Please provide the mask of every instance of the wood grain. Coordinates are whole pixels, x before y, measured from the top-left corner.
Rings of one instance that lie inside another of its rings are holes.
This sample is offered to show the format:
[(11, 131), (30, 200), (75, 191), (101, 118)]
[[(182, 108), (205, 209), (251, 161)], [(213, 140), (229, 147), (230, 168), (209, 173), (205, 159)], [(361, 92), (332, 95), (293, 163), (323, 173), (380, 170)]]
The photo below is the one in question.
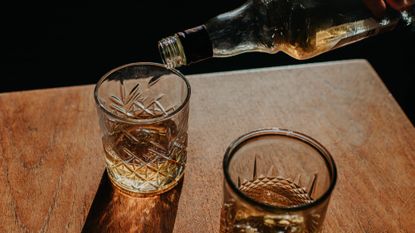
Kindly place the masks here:
[(98, 124), (95, 117), (96, 113), (93, 100), (91, 87), (76, 87), (1, 94), (0, 99), (0, 181), (2, 185), (0, 189), (0, 209), (2, 214), (0, 218), (0, 232), (79, 232), (82, 228), (84, 221), (96, 192), (104, 167)]
[[(4, 94), (0, 95), (0, 169), (0, 181), (3, 185), (0, 190), (0, 207), (3, 214), (0, 218), (0, 232), (73, 232), (102, 230), (117, 233), (116, 224), (120, 226), (119, 230), (145, 232), (144, 228), (130, 228), (134, 223), (118, 217), (101, 217), (107, 214), (114, 216), (129, 216), (138, 223), (142, 221), (154, 223), (153, 232), (181, 232), (218, 232), (223, 180), (221, 165), (224, 152), (229, 143), (238, 136), (254, 129), (268, 127), (281, 127), (303, 132), (321, 142), (332, 154), (337, 164), (339, 175), (338, 182), (332, 197), (324, 225), (324, 232), (414, 232), (415, 226), (414, 178), (415, 174), (415, 130), (370, 65), (364, 60), (347, 61), (191, 76), (192, 95), (190, 106), (188, 158), (183, 185), (171, 198), (178, 201), (176, 210), (174, 201), (165, 206), (161, 205), (169, 196), (156, 198), (153, 203), (156, 208), (151, 213), (172, 213), (167, 215), (149, 214), (155, 218), (149, 219), (144, 211), (133, 211), (129, 208), (121, 208), (128, 202), (134, 206), (146, 206), (149, 200), (139, 199), (122, 201), (109, 189), (101, 188), (97, 191), (103, 175), (103, 157), (92, 95), (92, 86)], [(93, 227), (89, 224), (100, 219), (102, 226)], [(167, 223), (166, 229), (159, 226)]]
[(148, 233), (169, 232), (173, 231), (182, 185), (183, 187), (183, 179), (171, 190), (163, 194), (144, 198), (133, 197), (120, 192), (109, 180), (107, 173), (104, 173), (98, 190), (90, 210), (85, 224), (82, 230), (83, 233), (120, 232), (144, 232)]

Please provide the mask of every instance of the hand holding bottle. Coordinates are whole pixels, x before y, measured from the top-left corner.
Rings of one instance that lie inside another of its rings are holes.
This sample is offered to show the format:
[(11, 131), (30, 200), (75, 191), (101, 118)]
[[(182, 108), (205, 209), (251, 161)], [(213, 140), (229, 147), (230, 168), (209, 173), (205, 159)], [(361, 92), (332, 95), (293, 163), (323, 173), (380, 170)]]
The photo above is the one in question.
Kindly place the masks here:
[(415, 1), (413, 0), (363, 0), (366, 5), (371, 11), (375, 16), (380, 17), (383, 15), (386, 10), (388, 6), (396, 10), (401, 11), (408, 8), (415, 3)]

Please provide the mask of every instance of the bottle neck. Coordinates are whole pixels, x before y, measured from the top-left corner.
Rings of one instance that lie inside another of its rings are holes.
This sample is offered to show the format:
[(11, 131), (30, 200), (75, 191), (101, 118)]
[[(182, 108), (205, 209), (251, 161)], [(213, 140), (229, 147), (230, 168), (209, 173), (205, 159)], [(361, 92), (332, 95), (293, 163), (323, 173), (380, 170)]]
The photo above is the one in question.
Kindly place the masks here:
[(211, 57), (213, 56), (212, 46), (206, 27), (203, 25), (190, 29), (186, 30), (183, 32), (176, 33), (175, 35), (165, 38), (159, 41), (158, 45), (159, 51), (163, 61), (168, 67), (173, 68), (191, 64)]
[(163, 39), (159, 41), (158, 45), (159, 51), (164, 63), (171, 67), (178, 67), (193, 63), (213, 57), (228, 57), (247, 52), (259, 51), (266, 52), (270, 52), (270, 48), (274, 43), (273, 39), (268, 41), (263, 38), (270, 38), (270, 33), (258, 30), (263, 22), (264, 16), (263, 14), (258, 15), (255, 9), (253, 1), (250, 0), (235, 10), (224, 13), (213, 18), (207, 21), (204, 25), (196, 27)]

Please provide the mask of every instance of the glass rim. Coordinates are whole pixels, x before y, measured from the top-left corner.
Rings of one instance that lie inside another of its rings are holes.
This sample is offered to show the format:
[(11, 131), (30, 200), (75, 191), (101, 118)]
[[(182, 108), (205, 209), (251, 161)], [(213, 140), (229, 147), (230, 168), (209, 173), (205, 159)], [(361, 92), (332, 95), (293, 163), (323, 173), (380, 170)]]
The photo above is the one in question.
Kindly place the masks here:
[[(226, 183), (230, 186), (231, 190), (240, 198), (247, 203), (271, 212), (276, 211), (301, 211), (315, 206), (327, 200), (333, 191), (337, 181), (337, 169), (334, 161), (331, 155), (325, 147), (317, 141), (311, 137), (302, 133), (286, 129), (276, 128), (262, 128), (251, 131), (240, 136), (231, 143), (226, 150), (223, 161), (223, 170)], [(303, 142), (317, 150), (325, 162), (329, 172), (330, 178), (330, 182), (329, 186), (321, 196), (309, 203), (287, 207), (270, 205), (256, 200), (241, 192), (232, 180), (228, 171), (229, 166), (234, 154), (241, 148), (242, 143), (246, 142), (252, 139), (264, 136), (286, 136)]]
[[(187, 78), (179, 71), (175, 69), (162, 64), (151, 62), (133, 62), (135, 63), (130, 63), (122, 65), (112, 69), (103, 75), (98, 81), (95, 85), (94, 90), (94, 98), (97, 105), (104, 113), (110, 116), (120, 122), (134, 124), (150, 124), (158, 122), (169, 119), (181, 111), (189, 102), (191, 94), (191, 87), (189, 82)], [(98, 96), (98, 91), (104, 81), (112, 74), (120, 70), (129, 67), (133, 66), (151, 66), (160, 68), (168, 70), (180, 78), (185, 82), (187, 93), (186, 97), (179, 107), (166, 115), (161, 116), (152, 118), (144, 119), (124, 118), (118, 115), (107, 109), (107, 107), (103, 104)]]

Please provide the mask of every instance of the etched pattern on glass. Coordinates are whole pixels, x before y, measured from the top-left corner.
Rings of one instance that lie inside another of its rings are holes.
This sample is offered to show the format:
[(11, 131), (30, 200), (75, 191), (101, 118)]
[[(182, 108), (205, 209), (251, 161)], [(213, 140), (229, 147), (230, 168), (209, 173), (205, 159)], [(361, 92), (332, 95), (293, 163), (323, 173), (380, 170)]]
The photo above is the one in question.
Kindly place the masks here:
[[(266, 214), (260, 213), (240, 205), (240, 201), (236, 201), (232, 198), (226, 201), (222, 207), (221, 220), (221, 233), (228, 233), (256, 232), (267, 233), (275, 232), (288, 233), (313, 233), (318, 231), (321, 222), (319, 213), (308, 213), (290, 214), (282, 212), (274, 214), (270, 213)], [(253, 170), (252, 179), (242, 181), (238, 176), (237, 185), (239, 190), (249, 197), (257, 201), (271, 206), (290, 207), (298, 206), (312, 202), (312, 195), (316, 187), (318, 176), (315, 174), (306, 188), (300, 183), (301, 177), (299, 174), (295, 179), (279, 177), (274, 166), (270, 167), (266, 175), (262, 174), (257, 177), (257, 164), (255, 158), (253, 166)]]
[[(165, 120), (154, 123), (124, 123), (107, 118), (103, 121), (106, 125), (107, 133), (103, 139), (104, 147), (108, 172), (113, 181), (124, 189), (134, 192), (138, 190), (142, 193), (169, 189), (180, 179), (183, 173), (186, 161), (187, 133), (187, 111), (184, 111), (179, 114)], [(176, 106), (167, 104), (170, 99), (164, 94), (159, 94), (156, 96), (149, 95), (149, 89), (154, 83), (149, 83), (143, 91), (139, 82), (133, 86), (129, 92), (126, 91), (126, 87), (121, 83), (118, 95), (112, 95), (109, 97), (111, 109), (114, 114), (130, 119), (150, 119), (165, 116), (176, 110)]]
[[(121, 81), (120, 92), (119, 96), (115, 95), (111, 95), (110, 99), (111, 103), (110, 106), (115, 112), (115, 114), (128, 116), (127, 117), (140, 119), (151, 118), (162, 116), (167, 116), (171, 112), (175, 111), (175, 106), (173, 105), (165, 108), (161, 102), (165, 94), (162, 93), (155, 97), (151, 97), (145, 94), (147, 89), (141, 92), (140, 83), (137, 83), (129, 92), (127, 96), (126, 92), (126, 88)], [(155, 84), (156, 81), (152, 83), (149, 83), (149, 87)]]

